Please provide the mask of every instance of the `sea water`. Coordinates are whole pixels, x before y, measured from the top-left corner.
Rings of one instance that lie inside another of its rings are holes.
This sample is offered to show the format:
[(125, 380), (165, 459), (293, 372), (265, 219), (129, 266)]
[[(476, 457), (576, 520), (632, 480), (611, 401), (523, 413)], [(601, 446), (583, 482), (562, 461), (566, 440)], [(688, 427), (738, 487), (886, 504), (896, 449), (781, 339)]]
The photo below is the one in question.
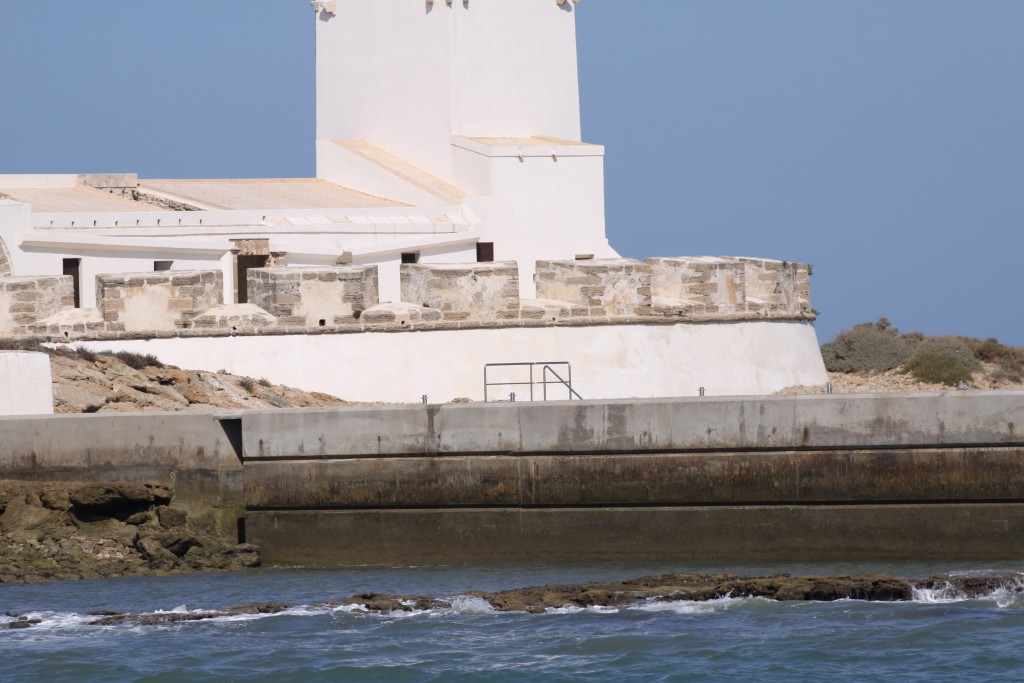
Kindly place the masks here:
[[(0, 630), (0, 680), (38, 683), (68, 681), (626, 681), (1024, 681), (1024, 595), (1005, 589), (972, 601), (938, 591), (918, 591), (911, 603), (787, 602), (729, 597), (709, 602), (648, 603), (626, 608), (555, 608), (544, 614), (495, 613), (483, 601), (458, 595), (474, 590), (497, 590), (543, 584), (627, 579), (655, 573), (728, 571), (750, 574), (845, 574), (883, 571), (917, 579), (941, 572), (1018, 569), (1013, 564), (783, 565), (736, 566), (683, 563), (458, 567), (388, 567), (335, 570), (264, 569), (231, 574), (0, 586), (0, 610), (42, 619), (33, 629)], [(87, 613), (96, 610), (142, 613), (214, 609), (267, 600), (296, 605), (275, 615), (251, 615), (158, 626), (89, 626)], [(323, 607), (322, 603), (369, 591), (453, 598), (452, 608), (410, 613), (372, 614), (346, 607)]]

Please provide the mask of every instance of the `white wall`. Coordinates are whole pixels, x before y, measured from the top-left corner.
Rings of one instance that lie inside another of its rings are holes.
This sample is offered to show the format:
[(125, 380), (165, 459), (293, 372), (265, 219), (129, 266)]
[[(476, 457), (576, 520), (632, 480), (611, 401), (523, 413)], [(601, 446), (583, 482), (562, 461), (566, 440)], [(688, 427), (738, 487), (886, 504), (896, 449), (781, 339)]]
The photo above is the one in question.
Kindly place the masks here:
[[(586, 399), (608, 398), (694, 396), (703, 385), (708, 396), (769, 394), (794, 384), (824, 384), (827, 380), (813, 325), (799, 322), (744, 322), (739, 323), (483, 329), (453, 331), (164, 339), (92, 342), (83, 344), (95, 350), (109, 349), (151, 353), (163, 361), (185, 368), (227, 371), (358, 401), (417, 402), (424, 393), (435, 403), (462, 397), (483, 399), (483, 370), (486, 363), (533, 361), (571, 361), (574, 387)], [(515, 389), (520, 399), (528, 394), (527, 388)], [(495, 390), (507, 396), (509, 388)]]
[(488, 219), (481, 225), (481, 241), (495, 243), (495, 260), (517, 260), (520, 266), (520, 293), (523, 298), (534, 298), (536, 289), (533, 277), (536, 260), (571, 260), (580, 254), (591, 254), (596, 258), (616, 258), (618, 254), (608, 243), (605, 230), (604, 199), (603, 149), (596, 147), (601, 153), (590, 156), (525, 156), (521, 158), (504, 156), (486, 157), (468, 150), (456, 149), (456, 157), (467, 172), (481, 173), (480, 158), (486, 159), (486, 183), (493, 190), (490, 197), (469, 200), (468, 205), (478, 214)]
[(551, 0), (486, 0), (478, 3), (453, 3), (453, 88), (453, 134), (484, 137), (495, 136), (521, 137), (544, 135), (580, 141), (580, 121), (577, 52), (575, 28), (575, 6), (571, 1), (559, 7)]
[(0, 416), (53, 414), (53, 394), (51, 369), (49, 356), (43, 353), (27, 352), (0, 351)]
[(321, 14), (317, 22), (317, 140), (339, 139), (366, 140), (444, 179), (451, 179), (450, 135), (493, 136), (549, 135), (578, 141), (580, 132), (575, 30), (575, 7), (572, 2), (560, 7), (552, 0), (487, 0), (483, 2), (427, 2), (404, 0), (346, 0), (338, 3), (337, 17)]
[(319, 140), (348, 139), (367, 140), (435, 174), (444, 175), (450, 129), (451, 80), (449, 54), (450, 9), (442, 1), (426, 12), (426, 3), (403, 0), (346, 0), (338, 3), (338, 15), (327, 21), (317, 20), (317, 136)]
[(18, 248), (17, 235), (31, 230), (31, 205), (5, 200), (0, 200), (0, 238), (5, 243), (10, 260), (14, 275), (61, 274), (61, 270), (53, 271), (34, 271)]

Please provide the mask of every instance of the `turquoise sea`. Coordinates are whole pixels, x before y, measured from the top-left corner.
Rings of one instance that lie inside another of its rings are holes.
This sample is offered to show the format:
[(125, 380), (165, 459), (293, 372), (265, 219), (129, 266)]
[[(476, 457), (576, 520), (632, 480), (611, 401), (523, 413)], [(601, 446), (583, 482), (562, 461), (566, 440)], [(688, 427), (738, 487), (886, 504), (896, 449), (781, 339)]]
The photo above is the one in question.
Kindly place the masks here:
[[(546, 614), (494, 613), (478, 599), (457, 599), (451, 609), (408, 614), (378, 615), (314, 605), (368, 591), (449, 597), (471, 590), (495, 590), (532, 585), (622, 579), (666, 572), (731, 571), (754, 574), (839, 574), (883, 571), (916, 579), (940, 572), (1017, 569), (1011, 564), (730, 565), (649, 563), (480, 567), (398, 567), (333, 570), (265, 569), (236, 574), (0, 586), (0, 610), (42, 619), (34, 629), (0, 630), (0, 681), (62, 682), (101, 681), (577, 681), (1018, 681), (1024, 678), (1024, 595), (1002, 589), (983, 599), (965, 600), (939, 592), (918, 593), (911, 603), (787, 603), (727, 597), (710, 603), (659, 603), (624, 609), (559, 609)], [(146, 612), (213, 609), (261, 601), (281, 601), (298, 606), (277, 615), (236, 617), (164, 626), (88, 626), (86, 613), (95, 610)]]

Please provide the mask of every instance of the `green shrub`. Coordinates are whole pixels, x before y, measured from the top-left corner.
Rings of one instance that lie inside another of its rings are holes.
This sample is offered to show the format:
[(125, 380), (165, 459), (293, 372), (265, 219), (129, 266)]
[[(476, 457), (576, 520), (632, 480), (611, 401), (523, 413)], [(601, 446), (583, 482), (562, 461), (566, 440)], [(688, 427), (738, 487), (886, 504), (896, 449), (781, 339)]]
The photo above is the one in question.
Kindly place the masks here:
[(972, 378), (973, 373), (982, 370), (981, 365), (968, 345), (962, 341), (947, 337), (925, 339), (918, 345), (906, 366), (906, 371), (919, 381), (954, 386), (960, 381), (967, 382)]
[(264, 377), (258, 380), (258, 384), (262, 387), (271, 387), (272, 385), (270, 381)]
[(910, 345), (900, 337), (898, 331), (890, 327), (887, 320), (883, 318), (877, 324), (863, 323), (841, 332), (830, 342), (820, 347), (827, 370), (834, 372), (882, 372), (898, 367), (910, 357), (912, 350)]
[(254, 379), (250, 377), (242, 377), (239, 382), (239, 386), (250, 394), (254, 394), (256, 383)]

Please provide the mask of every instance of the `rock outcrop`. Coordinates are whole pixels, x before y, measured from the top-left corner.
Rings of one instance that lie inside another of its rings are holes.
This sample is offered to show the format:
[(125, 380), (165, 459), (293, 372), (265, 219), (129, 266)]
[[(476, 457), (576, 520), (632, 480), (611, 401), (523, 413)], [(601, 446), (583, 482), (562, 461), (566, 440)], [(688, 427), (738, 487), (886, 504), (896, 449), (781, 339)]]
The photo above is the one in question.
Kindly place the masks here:
[[(468, 597), (480, 599), (497, 612), (523, 612), (539, 614), (563, 608), (614, 607), (622, 608), (654, 602), (707, 601), (723, 598), (744, 598), (757, 597), (782, 601), (834, 601), (844, 599), (893, 602), (913, 600), (917, 590), (931, 590), (946, 598), (960, 600), (984, 598), (1000, 591), (1024, 593), (1024, 574), (1006, 571), (974, 573), (962, 575), (943, 574), (924, 579), (905, 579), (882, 574), (835, 576), (747, 576), (732, 574), (677, 574), (653, 576), (623, 581), (541, 586), (495, 592), (471, 592), (457, 598), (443, 598), (365, 593), (338, 600), (302, 606), (303, 610), (326, 610), (342, 608), (363, 613), (389, 614), (451, 609), (456, 601)], [(267, 602), (213, 609), (192, 609), (169, 612), (127, 613), (108, 611), (89, 612), (89, 625), (99, 626), (136, 625), (163, 625), (246, 615), (278, 614), (296, 606), (279, 602)], [(29, 629), (40, 621), (27, 615), (6, 614), (9, 620), (0, 623), (0, 628)]]
[(44, 484), (0, 481), (0, 582), (35, 582), (58, 579), (95, 579), (119, 576), (176, 574), (194, 571), (230, 571), (259, 565), (259, 553), (255, 547), (247, 544), (227, 544), (213, 532), (191, 522), (185, 510), (174, 505), (173, 492), (164, 486), (120, 483)]
[(161, 364), (155, 359), (130, 355), (128, 360), (143, 360), (132, 364), (142, 367), (131, 367), (122, 357), (69, 350), (49, 351), (54, 385), (54, 405), (56, 413), (135, 412), (156, 411), (209, 411), (223, 409), (254, 409), (339, 406), (348, 404), (344, 400), (325, 394), (305, 391), (273, 384), (263, 379), (240, 377), (224, 373), (185, 370)]

